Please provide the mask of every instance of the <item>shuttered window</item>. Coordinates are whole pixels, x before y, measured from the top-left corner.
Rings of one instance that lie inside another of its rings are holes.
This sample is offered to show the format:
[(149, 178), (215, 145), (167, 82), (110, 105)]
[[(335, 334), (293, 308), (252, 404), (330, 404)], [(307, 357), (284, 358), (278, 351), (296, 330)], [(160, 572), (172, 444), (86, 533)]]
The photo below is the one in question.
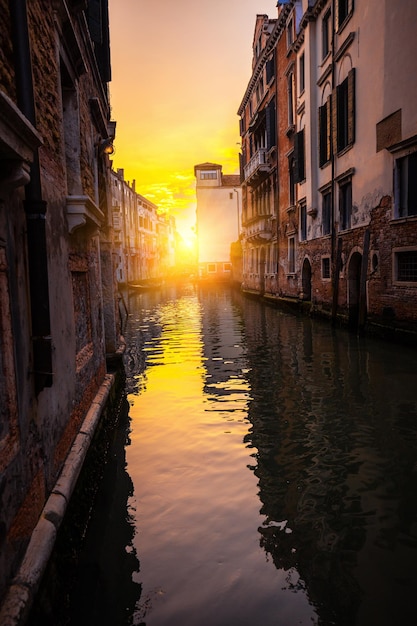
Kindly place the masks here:
[(266, 81), (268, 85), (271, 80), (272, 80), (275, 74), (275, 59), (273, 56), (271, 59), (266, 62)]
[(322, 234), (326, 235), (330, 234), (331, 230), (331, 225), (332, 203), (332, 195), (331, 190), (326, 190), (322, 195)]
[(337, 153), (354, 144), (355, 138), (355, 68), (352, 68), (345, 80), (341, 84), (337, 86), (332, 98), (332, 129), (333, 149)]
[(295, 189), (295, 165), (294, 154), (291, 154), (288, 159), (289, 173), (289, 196), (290, 206), (293, 206), (295, 203), (295, 196), (296, 198)]
[(331, 37), (331, 12), (329, 9), (325, 14), (322, 21), (322, 59), (326, 58), (330, 51)]
[(291, 126), (294, 124), (294, 75), (291, 71), (287, 78), (287, 85), (288, 107), (288, 125)]
[(294, 154), (293, 152), (294, 160), (293, 164), (294, 168), (294, 183), (302, 182), (305, 178), (305, 133), (303, 128), (302, 130), (296, 133), (294, 140)]
[(395, 199), (396, 217), (400, 217), (413, 216), (417, 215), (417, 152), (414, 152), (404, 157), (397, 159), (395, 163), (395, 169), (394, 192)]
[(300, 94), (304, 92), (305, 88), (305, 55), (306, 54), (302, 53), (299, 59), (299, 90)]
[(87, 10), (87, 17), (90, 34), (92, 40), (96, 43), (102, 43), (103, 38), (102, 35), (102, 13), (101, 0), (89, 0)]
[(347, 180), (349, 181), (345, 181), (339, 185), (339, 216), (340, 220), (339, 225), (339, 230), (343, 231), (351, 228), (352, 202), (352, 184), (351, 180)]
[(276, 135), (276, 113), (275, 100), (272, 100), (266, 108), (265, 117), (266, 128), (267, 140), (267, 149), (269, 150), (277, 144)]
[(319, 165), (322, 166), (331, 160), (331, 96), (329, 96), (325, 104), (319, 108)]
[(291, 274), (295, 273), (295, 237), (289, 237), (288, 242), (288, 272)]
[(307, 240), (307, 211), (306, 202), (301, 200), (299, 208), (300, 214), (299, 213), (300, 232), (300, 241), (304, 241)]

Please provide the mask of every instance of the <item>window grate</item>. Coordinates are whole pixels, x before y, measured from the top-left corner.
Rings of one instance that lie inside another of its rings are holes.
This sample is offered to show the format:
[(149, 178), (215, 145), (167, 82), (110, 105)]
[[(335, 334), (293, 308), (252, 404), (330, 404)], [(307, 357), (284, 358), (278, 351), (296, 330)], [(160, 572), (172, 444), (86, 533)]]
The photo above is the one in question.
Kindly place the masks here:
[(417, 251), (408, 251), (404, 252), (397, 253), (397, 280), (407, 282), (417, 282)]
[(323, 258), (322, 259), (322, 278), (325, 279), (330, 279), (330, 259), (329, 257), (325, 257)]

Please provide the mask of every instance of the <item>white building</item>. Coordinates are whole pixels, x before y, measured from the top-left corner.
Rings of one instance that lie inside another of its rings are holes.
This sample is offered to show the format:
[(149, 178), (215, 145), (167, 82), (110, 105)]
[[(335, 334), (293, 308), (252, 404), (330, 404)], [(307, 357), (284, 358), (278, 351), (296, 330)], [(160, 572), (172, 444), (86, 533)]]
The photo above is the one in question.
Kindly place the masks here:
[(222, 165), (211, 163), (204, 163), (195, 166), (197, 207), (196, 212), (199, 277), (203, 278), (230, 279), (232, 272), (230, 253), (231, 244), (239, 239), (240, 227), (241, 196), (240, 179), (239, 175), (222, 175)]

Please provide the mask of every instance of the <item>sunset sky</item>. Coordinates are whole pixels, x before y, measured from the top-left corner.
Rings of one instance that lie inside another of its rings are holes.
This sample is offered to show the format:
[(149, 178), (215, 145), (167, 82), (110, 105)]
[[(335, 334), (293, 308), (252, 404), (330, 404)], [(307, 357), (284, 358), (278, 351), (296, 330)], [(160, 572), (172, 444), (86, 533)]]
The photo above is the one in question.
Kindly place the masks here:
[(238, 173), (239, 131), (237, 111), (251, 75), (252, 43), (256, 15), (266, 13), (271, 18), (277, 18), (276, 0), (213, 0), (206, 2), (191, 0), (109, 0), (112, 73), (110, 88), (112, 119), (117, 121), (113, 168), (124, 168), (126, 181), (136, 180), (136, 190), (158, 206), (176, 216), (178, 230), (186, 236), (195, 222), (195, 190), (194, 165), (208, 161), (222, 164), (224, 174)]

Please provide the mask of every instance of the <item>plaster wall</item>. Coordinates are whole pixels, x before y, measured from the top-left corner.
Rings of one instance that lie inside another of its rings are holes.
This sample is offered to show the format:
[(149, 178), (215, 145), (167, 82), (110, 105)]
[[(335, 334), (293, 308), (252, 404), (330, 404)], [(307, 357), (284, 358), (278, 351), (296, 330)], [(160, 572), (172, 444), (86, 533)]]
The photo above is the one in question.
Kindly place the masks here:
[(207, 187), (197, 187), (196, 193), (197, 199), (197, 226), (198, 248), (198, 259), (200, 263), (215, 262), (230, 262), (230, 247), (232, 242), (238, 240), (238, 204), (237, 195), (232, 187), (207, 186)]

